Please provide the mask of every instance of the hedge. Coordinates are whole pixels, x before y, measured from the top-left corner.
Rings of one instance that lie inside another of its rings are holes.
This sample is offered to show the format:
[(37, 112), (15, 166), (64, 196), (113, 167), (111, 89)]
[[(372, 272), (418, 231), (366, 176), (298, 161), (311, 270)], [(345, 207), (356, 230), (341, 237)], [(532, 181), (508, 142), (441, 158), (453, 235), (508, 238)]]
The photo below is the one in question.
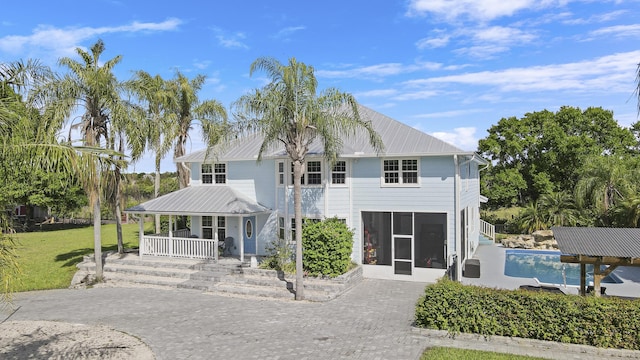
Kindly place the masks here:
[(640, 350), (640, 300), (628, 300), (616, 298), (601, 298), (527, 291), (523, 290), (501, 290), (465, 285), (447, 279), (443, 279), (435, 284), (426, 287), (424, 296), (419, 299), (416, 307), (415, 324), (419, 327), (446, 330), (453, 334), (460, 333), (474, 333), (487, 336), (494, 335), (526, 338), (568, 343), (589, 345), (606, 348), (616, 348)]
[(304, 249), (303, 266), (305, 271), (309, 275), (315, 276), (320, 275), (331, 277), (335, 277), (347, 272), (351, 263), (351, 254), (353, 246), (353, 233), (344, 222), (336, 218), (330, 218), (316, 223), (308, 222), (303, 225), (302, 244)]

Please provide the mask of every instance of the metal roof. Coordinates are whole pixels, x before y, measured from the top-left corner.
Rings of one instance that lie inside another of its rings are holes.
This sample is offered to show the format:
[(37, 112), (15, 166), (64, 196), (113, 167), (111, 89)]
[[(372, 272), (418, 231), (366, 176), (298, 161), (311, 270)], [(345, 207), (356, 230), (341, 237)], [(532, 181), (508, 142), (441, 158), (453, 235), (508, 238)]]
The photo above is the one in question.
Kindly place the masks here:
[(261, 213), (269, 211), (269, 209), (252, 200), (248, 197), (225, 185), (203, 185), (199, 186), (191, 186), (168, 194), (124, 210), (128, 213), (130, 213), (185, 215), (209, 215), (213, 214), (224, 215), (235, 215)]
[(605, 228), (583, 227), (553, 227), (552, 230), (561, 252), (565, 254), (595, 256), (597, 257), (602, 256), (626, 258), (640, 258), (640, 228)]
[[(455, 154), (466, 155), (474, 155), (474, 152), (465, 151), (439, 139), (359, 104), (360, 117), (365, 121), (371, 121), (374, 129), (381, 137), (385, 148), (383, 155), (388, 157), (399, 156), (451, 155)], [(252, 134), (227, 144), (213, 149), (209, 153), (208, 159), (214, 161), (245, 160), (256, 160), (262, 143), (262, 136), (258, 134)], [(340, 156), (344, 158), (353, 157), (372, 157), (377, 155), (369, 143), (369, 138), (365, 130), (360, 130), (353, 136), (343, 135), (343, 147)], [(175, 162), (201, 162), (205, 161), (206, 150), (201, 150), (176, 159)], [(286, 157), (285, 148), (273, 148), (263, 153), (263, 158)], [(323, 147), (320, 141), (315, 141), (309, 148), (309, 154), (323, 154)]]

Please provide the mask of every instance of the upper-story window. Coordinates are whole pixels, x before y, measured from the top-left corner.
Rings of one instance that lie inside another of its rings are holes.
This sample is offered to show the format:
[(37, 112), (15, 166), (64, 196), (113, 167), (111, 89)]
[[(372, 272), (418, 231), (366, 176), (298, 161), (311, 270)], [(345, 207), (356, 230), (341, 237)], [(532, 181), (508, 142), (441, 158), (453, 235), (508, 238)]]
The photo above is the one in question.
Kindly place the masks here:
[[(322, 185), (322, 170), (321, 161), (306, 161), (306, 172), (302, 175), (301, 180), (302, 185)], [(291, 165), (291, 184), (293, 184), (294, 178), (293, 172), (294, 168), (293, 163)]]
[(226, 184), (226, 164), (222, 163), (217, 163), (215, 164), (201, 164), (201, 178), (203, 184)]
[(280, 161), (278, 162), (277, 163), (277, 181), (278, 185), (284, 185), (285, 183), (284, 161)]
[(391, 186), (396, 185), (411, 185), (418, 184), (419, 163), (417, 159), (390, 159), (388, 160), (383, 160), (383, 180), (382, 178), (383, 185)]
[(346, 172), (347, 174), (346, 167), (346, 161), (337, 161), (333, 167), (332, 169), (331, 176), (331, 184), (334, 185), (346, 185)]

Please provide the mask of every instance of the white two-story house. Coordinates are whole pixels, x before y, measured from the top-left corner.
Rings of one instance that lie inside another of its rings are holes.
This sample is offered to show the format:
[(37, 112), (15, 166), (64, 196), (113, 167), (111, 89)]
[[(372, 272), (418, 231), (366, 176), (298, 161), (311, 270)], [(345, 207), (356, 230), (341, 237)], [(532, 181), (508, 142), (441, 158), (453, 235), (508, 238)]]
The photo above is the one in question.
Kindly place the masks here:
[[(351, 139), (345, 142), (338, 161), (332, 167), (324, 160), (321, 146), (310, 149), (302, 182), (303, 213), (307, 219), (341, 218), (355, 231), (352, 260), (362, 265), (364, 277), (421, 281), (434, 281), (450, 269), (459, 277), (462, 263), (473, 254), (478, 244), (480, 225), (479, 207), (481, 199), (479, 183), (480, 170), (487, 162), (473, 152), (465, 151), (368, 108), (361, 107), (361, 117), (371, 123), (384, 142), (384, 154), (376, 154), (366, 139)], [(146, 215), (155, 214), (190, 217), (189, 233), (171, 232), (172, 244), (157, 242), (168, 236), (141, 237), (141, 252), (169, 256), (209, 257), (217, 255), (197, 247), (207, 248), (206, 241), (216, 241), (210, 248), (217, 250), (217, 241), (233, 242), (232, 254), (244, 258), (253, 255), (265, 255), (268, 244), (278, 238), (294, 239), (292, 166), (283, 148), (264, 153), (261, 163), (256, 161), (262, 141), (260, 135), (249, 136), (208, 153), (204, 149), (175, 160), (190, 164), (191, 178), (189, 187), (130, 208), (126, 212)]]

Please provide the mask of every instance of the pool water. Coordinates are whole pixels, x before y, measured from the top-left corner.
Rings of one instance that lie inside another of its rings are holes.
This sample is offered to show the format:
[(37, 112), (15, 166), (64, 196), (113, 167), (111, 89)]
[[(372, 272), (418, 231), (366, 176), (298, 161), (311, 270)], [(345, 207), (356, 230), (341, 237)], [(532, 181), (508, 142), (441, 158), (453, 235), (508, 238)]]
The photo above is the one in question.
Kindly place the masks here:
[[(557, 251), (531, 250), (507, 249), (505, 255), (505, 271), (504, 275), (513, 277), (528, 278), (537, 278), (541, 283), (560, 284), (564, 284), (563, 267), (566, 278), (566, 285), (572, 285), (579, 286), (580, 282), (580, 264), (561, 263), (560, 258), (561, 252)], [(622, 280), (613, 273), (601, 280), (604, 283), (622, 283)], [(587, 265), (587, 284), (593, 281), (593, 265)]]

